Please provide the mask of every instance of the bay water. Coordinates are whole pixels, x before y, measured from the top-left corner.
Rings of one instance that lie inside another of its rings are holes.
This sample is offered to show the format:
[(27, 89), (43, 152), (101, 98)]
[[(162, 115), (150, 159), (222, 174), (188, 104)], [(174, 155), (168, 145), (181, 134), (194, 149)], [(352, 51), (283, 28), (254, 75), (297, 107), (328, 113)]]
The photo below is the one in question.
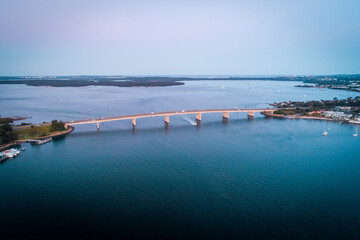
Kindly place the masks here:
[[(201, 126), (194, 126), (195, 115), (171, 116), (169, 128), (165, 128), (162, 117), (139, 119), (135, 130), (128, 120), (105, 123), (97, 130), (95, 125), (75, 125), (75, 131), (65, 137), (40, 146), (23, 144), (26, 149), (17, 158), (0, 163), (0, 239), (128, 239), (132, 238), (163, 239), (360, 239), (360, 139), (352, 136), (356, 126), (312, 120), (290, 120), (266, 118), (257, 112), (254, 119), (249, 120), (245, 113), (231, 113), (229, 122), (223, 122), (220, 114), (203, 114)], [(89, 118), (162, 111), (227, 108), (267, 108), (272, 102), (295, 100), (299, 101), (354, 97), (357, 93), (337, 90), (293, 87), (300, 82), (250, 81), (188, 81), (183, 86), (142, 88), (95, 87), (67, 88), (33, 87), (22, 85), (0, 85), (0, 114), (4, 116), (27, 115), (33, 117), (23, 122), (39, 123), (55, 119), (67, 121)], [(327, 136), (322, 136), (323, 130), (331, 128)]]

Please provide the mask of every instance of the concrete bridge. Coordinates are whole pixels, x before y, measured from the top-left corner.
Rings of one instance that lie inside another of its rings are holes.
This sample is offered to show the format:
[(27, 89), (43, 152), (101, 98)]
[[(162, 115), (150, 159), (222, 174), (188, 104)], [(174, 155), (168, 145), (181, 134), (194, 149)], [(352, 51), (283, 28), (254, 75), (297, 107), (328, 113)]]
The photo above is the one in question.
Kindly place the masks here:
[(168, 126), (170, 122), (170, 116), (177, 115), (192, 114), (196, 114), (196, 120), (197, 124), (201, 124), (202, 114), (207, 113), (223, 113), (223, 119), (228, 120), (230, 113), (237, 112), (247, 112), (248, 116), (253, 119), (255, 112), (262, 112), (268, 115), (272, 114), (277, 109), (268, 109), (270, 108), (263, 109), (259, 109), (253, 108), (255, 109), (219, 109), (197, 110), (183, 110), (179, 111), (159, 112), (155, 112), (139, 114), (126, 115), (110, 117), (106, 117), (90, 119), (71, 121), (65, 122), (65, 127), (82, 124), (96, 124), (98, 129), (100, 128), (100, 123), (105, 122), (123, 120), (130, 119), (134, 128), (136, 125), (136, 119), (141, 118), (153, 117), (164, 116), (165, 126)]

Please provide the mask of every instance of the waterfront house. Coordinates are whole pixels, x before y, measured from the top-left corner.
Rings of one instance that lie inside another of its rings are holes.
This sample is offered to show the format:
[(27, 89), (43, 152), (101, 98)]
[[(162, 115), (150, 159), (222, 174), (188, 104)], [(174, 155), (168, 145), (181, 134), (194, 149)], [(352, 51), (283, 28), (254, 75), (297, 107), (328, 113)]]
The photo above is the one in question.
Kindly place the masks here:
[(321, 112), (319, 111), (314, 111), (307, 113), (312, 116), (320, 116)]
[(343, 112), (335, 111), (326, 111), (322, 113), (324, 114), (323, 115), (328, 118), (341, 118), (348, 117), (348, 115)]
[(335, 107), (335, 111), (350, 112), (351, 112), (351, 107), (347, 107), (337, 106)]

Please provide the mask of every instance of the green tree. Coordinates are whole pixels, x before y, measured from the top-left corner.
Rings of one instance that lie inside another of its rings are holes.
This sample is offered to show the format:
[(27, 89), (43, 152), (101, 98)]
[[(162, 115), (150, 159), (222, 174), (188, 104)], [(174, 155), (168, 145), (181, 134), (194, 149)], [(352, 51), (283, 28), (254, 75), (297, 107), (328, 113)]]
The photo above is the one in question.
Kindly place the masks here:
[(13, 141), (16, 140), (16, 136), (10, 124), (5, 124), (1, 126), (0, 127), (0, 144), (5, 144)]
[(53, 120), (51, 124), (50, 131), (50, 132), (54, 132), (63, 131), (65, 130), (65, 125), (62, 121), (58, 122), (57, 120)]

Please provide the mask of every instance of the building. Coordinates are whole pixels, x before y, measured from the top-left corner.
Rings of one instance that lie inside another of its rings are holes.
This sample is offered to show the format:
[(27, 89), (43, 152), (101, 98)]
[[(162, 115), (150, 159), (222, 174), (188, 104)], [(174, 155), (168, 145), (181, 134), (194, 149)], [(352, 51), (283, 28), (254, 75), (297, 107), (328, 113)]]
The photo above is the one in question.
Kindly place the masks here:
[(337, 106), (335, 107), (335, 111), (352, 112), (351, 111), (351, 107), (347, 107)]

